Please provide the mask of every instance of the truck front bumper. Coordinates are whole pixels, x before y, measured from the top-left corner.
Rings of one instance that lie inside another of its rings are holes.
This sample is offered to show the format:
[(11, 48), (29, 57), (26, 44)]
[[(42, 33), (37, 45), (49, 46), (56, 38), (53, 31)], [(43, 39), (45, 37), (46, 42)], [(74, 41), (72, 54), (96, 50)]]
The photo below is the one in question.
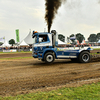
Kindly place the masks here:
[(40, 61), (42, 58), (42, 53), (34, 53), (33, 56), (34, 58), (38, 58)]
[(34, 58), (38, 58), (38, 55), (33, 55)]

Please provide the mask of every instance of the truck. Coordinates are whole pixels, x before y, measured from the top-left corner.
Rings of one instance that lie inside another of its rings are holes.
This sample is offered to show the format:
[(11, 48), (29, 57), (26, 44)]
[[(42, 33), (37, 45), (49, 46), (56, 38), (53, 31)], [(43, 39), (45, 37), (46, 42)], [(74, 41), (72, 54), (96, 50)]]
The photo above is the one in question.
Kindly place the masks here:
[(73, 61), (77, 61), (81, 63), (86, 63), (90, 62), (91, 58), (90, 52), (92, 49), (92, 48), (88, 46), (89, 47), (69, 47), (65, 46), (63, 47), (62, 45), (62, 47), (58, 45), (58, 35), (56, 31), (57, 30), (53, 30), (49, 33), (50, 32), (41, 32), (33, 31), (32, 37), (34, 42), (33, 41), (32, 50), (32, 55), (34, 58), (38, 58), (39, 60), (44, 61), (44, 62), (49, 64), (54, 62), (55, 59), (71, 59)]

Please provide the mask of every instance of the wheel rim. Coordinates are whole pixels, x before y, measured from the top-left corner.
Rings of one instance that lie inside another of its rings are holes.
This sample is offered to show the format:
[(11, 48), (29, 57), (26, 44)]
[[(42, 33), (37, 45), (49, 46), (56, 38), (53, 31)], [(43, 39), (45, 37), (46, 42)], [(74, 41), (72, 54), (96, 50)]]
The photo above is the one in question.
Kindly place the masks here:
[(89, 60), (89, 55), (88, 54), (84, 54), (82, 57), (82, 58), (84, 62), (88, 62)]
[(48, 55), (46, 58), (47, 62), (52, 62), (53, 60), (53, 56), (52, 55)]

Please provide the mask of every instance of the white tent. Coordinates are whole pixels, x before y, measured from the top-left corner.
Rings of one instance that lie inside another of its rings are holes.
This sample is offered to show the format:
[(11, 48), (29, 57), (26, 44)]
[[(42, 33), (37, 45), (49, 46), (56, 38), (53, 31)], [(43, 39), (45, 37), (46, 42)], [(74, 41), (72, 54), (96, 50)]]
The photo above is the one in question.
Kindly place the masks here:
[(27, 44), (33, 44), (33, 41), (31, 31), (29, 33), (24, 40)]
[(6, 41), (5, 40), (4, 44), (1, 45), (1, 47), (10, 47), (11, 45)]
[(19, 43), (19, 46), (28, 46), (28, 45), (23, 39), (23, 41)]
[(60, 41), (58, 38), (58, 44), (65, 44), (67, 43)]
[(100, 43), (100, 39), (99, 41), (96, 43)]

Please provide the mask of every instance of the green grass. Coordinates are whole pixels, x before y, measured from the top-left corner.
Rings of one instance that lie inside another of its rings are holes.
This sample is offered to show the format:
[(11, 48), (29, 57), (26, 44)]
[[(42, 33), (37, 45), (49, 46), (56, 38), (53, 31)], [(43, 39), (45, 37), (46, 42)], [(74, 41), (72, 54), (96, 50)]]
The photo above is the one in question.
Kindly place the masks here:
[[(3, 54), (1, 55), (6, 54), (14, 54), (27, 53), (32, 53), (32, 51), (25, 51), (27, 52), (21, 51), (23, 52), (0, 52), (0, 54)], [(0, 60), (4, 60), (17, 59), (22, 59), (33, 58), (32, 56), (30, 57), (18, 57), (6, 58), (0, 58)]]
[(20, 52), (0, 52), (0, 54), (11, 54), (22, 53), (32, 53), (32, 51), (22, 51)]
[(16, 59), (23, 59), (32, 58), (34, 57), (14, 57), (10, 58), (0, 58), (0, 60), (5, 60)]
[(100, 55), (100, 53), (95, 52), (93, 53), (89, 53), (92, 55)]
[(100, 100), (100, 82), (98, 83), (94, 83), (90, 85), (84, 85), (80, 87), (70, 88), (64, 88), (60, 89), (47, 92), (43, 92), (33, 93), (21, 95), (16, 96), (12, 97), (11, 96), (9, 97), (0, 97), (0, 100)]
[(93, 50), (100, 50), (100, 48), (93, 48)]

